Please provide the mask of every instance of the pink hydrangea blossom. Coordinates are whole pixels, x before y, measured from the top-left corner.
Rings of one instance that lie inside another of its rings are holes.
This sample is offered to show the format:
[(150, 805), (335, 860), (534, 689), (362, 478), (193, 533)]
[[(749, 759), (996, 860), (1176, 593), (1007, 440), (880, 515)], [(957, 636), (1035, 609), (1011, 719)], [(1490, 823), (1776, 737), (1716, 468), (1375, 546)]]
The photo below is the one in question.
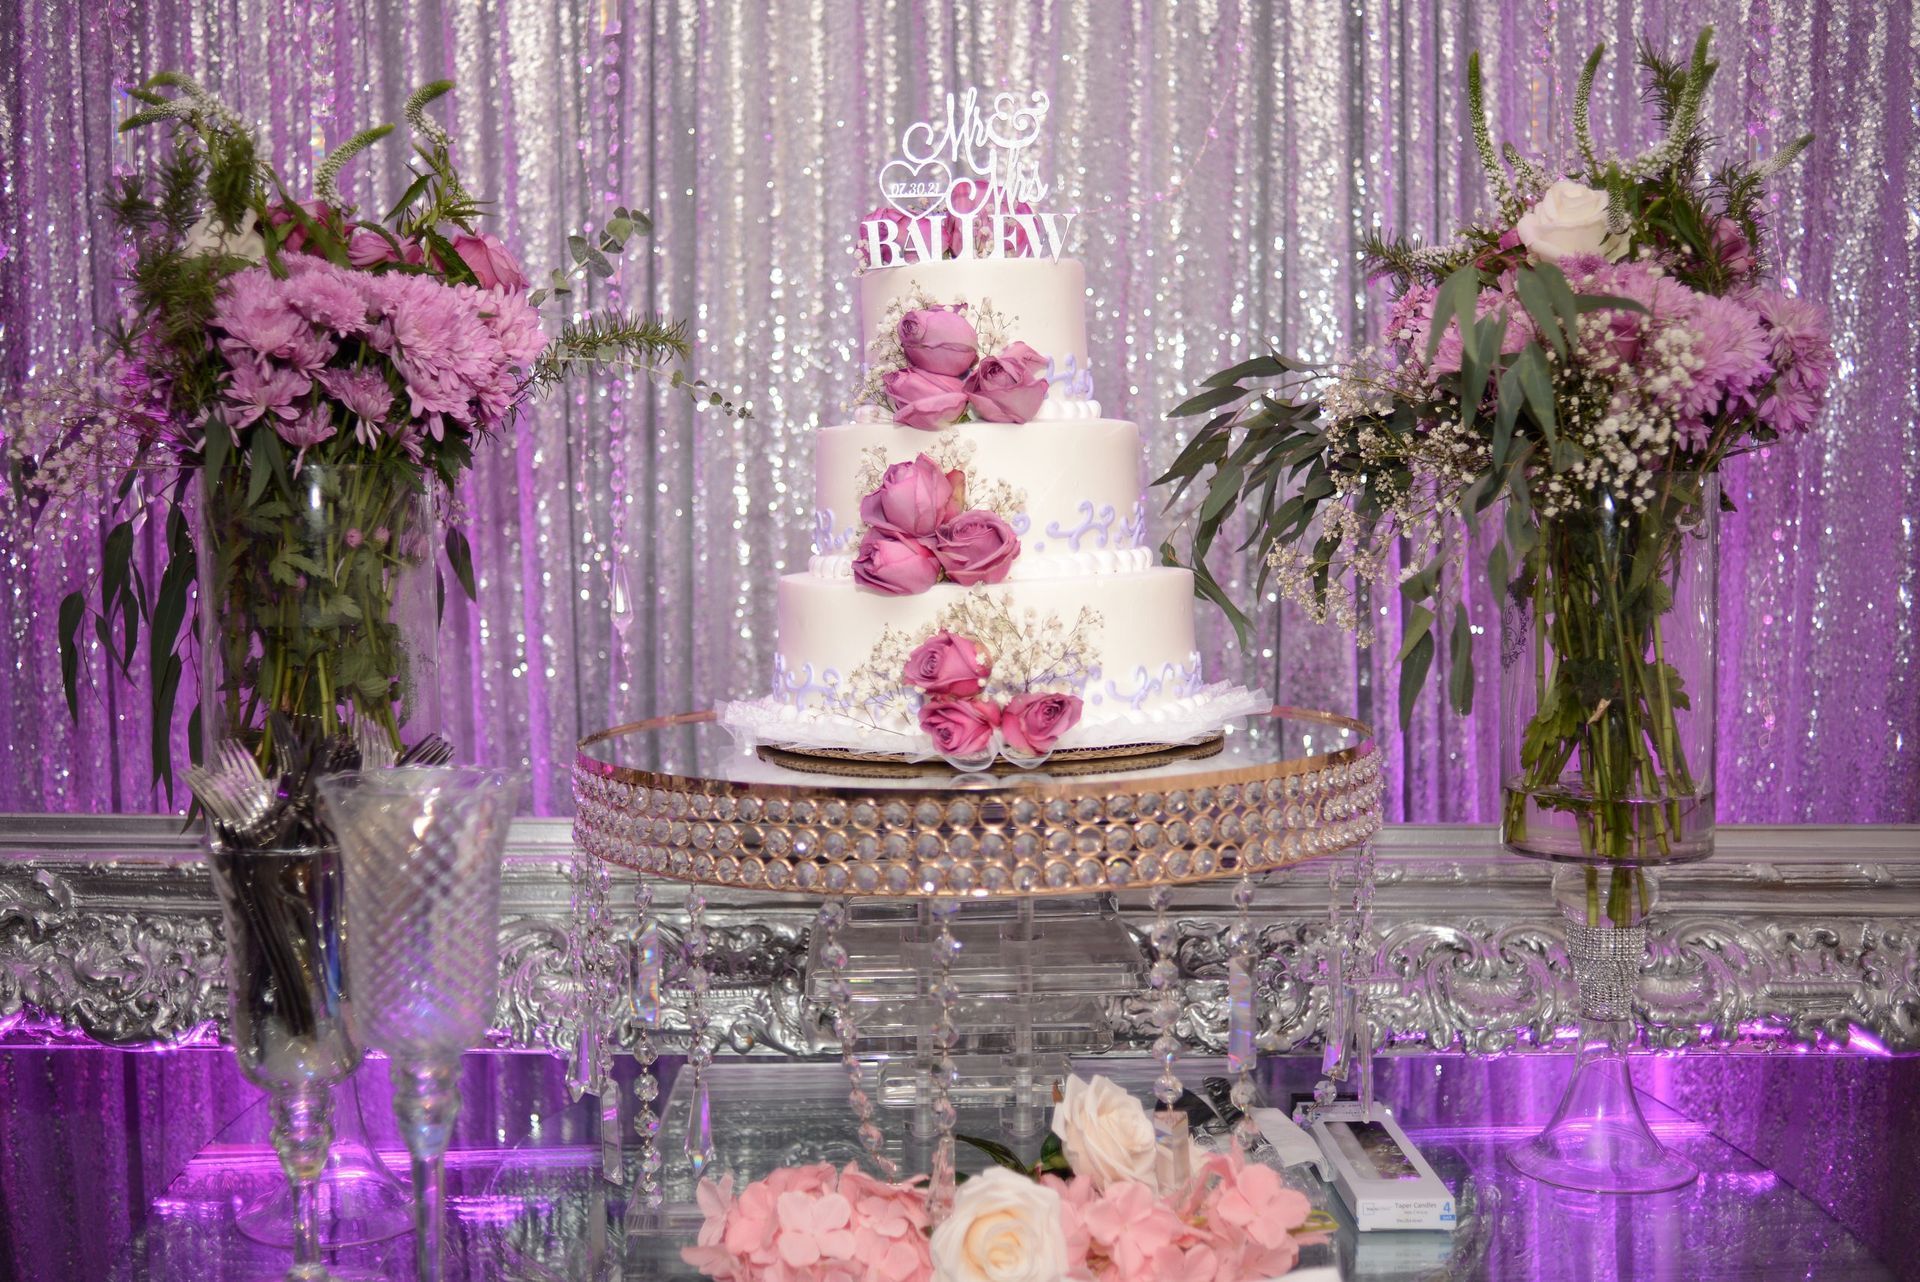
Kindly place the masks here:
[(682, 1259), (718, 1282), (929, 1282), (932, 1269), (926, 1232), (929, 1222), (924, 1189), (910, 1184), (885, 1184), (849, 1166), (843, 1172), (826, 1163), (779, 1169), (734, 1195), (730, 1179), (702, 1181), (696, 1194), (703, 1219), (695, 1245), (682, 1249)]

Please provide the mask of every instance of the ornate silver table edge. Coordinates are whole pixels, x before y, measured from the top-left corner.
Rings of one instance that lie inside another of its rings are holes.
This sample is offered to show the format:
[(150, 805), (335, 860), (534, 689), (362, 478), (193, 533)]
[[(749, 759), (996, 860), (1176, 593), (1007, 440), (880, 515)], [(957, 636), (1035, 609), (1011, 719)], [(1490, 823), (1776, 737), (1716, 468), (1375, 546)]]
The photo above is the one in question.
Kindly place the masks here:
[[(1747, 1050), (1814, 1044), (1920, 1051), (1920, 825), (1724, 827), (1716, 859), (1664, 874), (1663, 910), (1635, 1001), (1645, 1042), (1658, 1047), (1705, 1045)], [(10, 1044), (183, 1044), (217, 1039), (225, 1008), (218, 920), (197, 837), (172, 816), (0, 815), (0, 1040)], [(1564, 940), (1537, 864), (1503, 855), (1489, 826), (1389, 826), (1376, 840), (1379, 871), (1368, 1007), (1388, 1046), (1487, 1053), (1549, 1045), (1573, 1016), (1571, 987), (1558, 963)], [(734, 1051), (814, 1053), (831, 1040), (800, 996), (813, 897), (772, 893), (714, 892), (709, 912), (716, 1024)], [(572, 821), (558, 818), (518, 820), (510, 845), (503, 889), (502, 988), (495, 1040), (500, 1047), (547, 1048), (571, 1001), (566, 954)], [(1318, 1045), (1327, 1013), (1307, 968), (1326, 925), (1329, 865), (1317, 862), (1267, 876), (1253, 908), (1262, 944), (1263, 1048), (1288, 1052)], [(1185, 1002), (1179, 1031), (1194, 1051), (1217, 1052), (1225, 1030), (1223, 938), (1234, 909), (1223, 885), (1176, 891)], [(1143, 994), (1115, 993), (1108, 1004), (1117, 1040), (1143, 1048), (1153, 1033)], [(1130, 926), (1148, 917), (1142, 893), (1109, 900)], [(655, 901), (670, 923), (684, 888), (662, 882)]]

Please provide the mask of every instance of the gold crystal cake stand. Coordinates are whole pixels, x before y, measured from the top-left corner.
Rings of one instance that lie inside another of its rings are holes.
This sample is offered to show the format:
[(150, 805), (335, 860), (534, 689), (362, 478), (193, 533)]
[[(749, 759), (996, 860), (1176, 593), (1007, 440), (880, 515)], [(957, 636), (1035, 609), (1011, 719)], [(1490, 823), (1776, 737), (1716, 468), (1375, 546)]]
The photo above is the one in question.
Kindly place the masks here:
[[(1227, 942), (1227, 1058), (1235, 1103), (1249, 1113), (1256, 1048), (1255, 933), (1249, 914), (1257, 876), (1367, 843), (1381, 825), (1381, 753), (1364, 723), (1332, 713), (1277, 706), (1231, 722), (1204, 752), (1172, 756), (1147, 768), (1083, 772), (1090, 762), (1065, 760), (1029, 772), (842, 777), (791, 769), (737, 746), (709, 711), (657, 717), (583, 738), (574, 769), (575, 843), (583, 857), (574, 966), (582, 991), (607, 1011), (581, 1029), (575, 1081), (602, 1094), (603, 1114), (619, 1125), (603, 1027), (614, 1005), (637, 1013), (638, 1038), (639, 1207), (660, 1206), (654, 1050), (646, 1030), (663, 1027), (662, 987), (674, 981), (685, 990), (691, 1104), (684, 1150), (696, 1174), (714, 1159), (706, 1071), (712, 1056), (706, 1017), (706, 887), (815, 894), (823, 898), (813, 959), (820, 968), (864, 1150), (882, 1176), (896, 1176), (863, 1081), (843, 928), (849, 898), (918, 899), (922, 926), (911, 946), (920, 960), (922, 1113), (934, 1132), (929, 1202), (938, 1219), (954, 1189), (954, 1107), (955, 913), (969, 901), (1145, 890), (1154, 911), (1148, 976), (1158, 1033), (1157, 1124), (1168, 1130), (1169, 1153), (1187, 1153), (1174, 1058), (1182, 991), (1169, 906), (1172, 886), (1232, 878), (1239, 914)], [(615, 958), (604, 945), (610, 865), (638, 871), (639, 955)], [(651, 878), (689, 883), (681, 948), (671, 951), (651, 911)], [(1328, 981), (1344, 990), (1344, 971), (1335, 963)], [(617, 1148), (607, 1153), (608, 1171), (620, 1168)]]
[(737, 889), (799, 891), (829, 896), (982, 897), (1075, 894), (1196, 882), (1277, 868), (1356, 845), (1380, 827), (1380, 752), (1365, 724), (1333, 713), (1280, 707), (1229, 724), (1216, 751), (1141, 768), (1097, 773), (1035, 771), (1015, 774), (916, 773), (902, 777), (834, 777), (788, 769), (736, 748), (709, 711), (656, 718), (596, 733), (582, 740), (574, 774), (577, 843), (591, 856), (652, 876)]

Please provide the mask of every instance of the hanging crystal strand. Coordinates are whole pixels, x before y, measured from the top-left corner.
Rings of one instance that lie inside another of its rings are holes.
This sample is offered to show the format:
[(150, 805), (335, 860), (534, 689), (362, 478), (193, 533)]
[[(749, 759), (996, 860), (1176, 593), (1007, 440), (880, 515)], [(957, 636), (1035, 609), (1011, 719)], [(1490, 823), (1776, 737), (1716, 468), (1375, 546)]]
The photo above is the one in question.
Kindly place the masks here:
[(594, 995), (592, 1091), (599, 1101), (602, 1175), (609, 1182), (622, 1182), (624, 1176), (619, 1117), (619, 1091), (612, 1072), (612, 1023), (619, 998), (619, 974), (611, 920), (612, 871), (606, 861), (595, 859), (589, 869), (590, 971)]
[(1349, 1018), (1353, 1050), (1359, 1077), (1358, 1089), (1363, 1117), (1371, 1117), (1374, 1092), (1373, 1059), (1373, 1030), (1365, 998), (1372, 977), (1373, 951), (1373, 908), (1377, 867), (1374, 841), (1370, 836), (1359, 848), (1355, 856), (1356, 885), (1354, 891), (1350, 946), (1347, 951), (1347, 978), (1345, 986), (1349, 994)]
[(954, 1132), (957, 1115), (950, 1093), (956, 1077), (951, 1055), (958, 1038), (954, 1020), (957, 995), (952, 975), (958, 945), (951, 924), (960, 904), (953, 898), (933, 898), (929, 904), (933, 934), (933, 967), (929, 985), (933, 1058), (928, 1081), (931, 1112), (935, 1126), (935, 1146), (931, 1164), (929, 1207), (933, 1223), (941, 1223), (951, 1209), (955, 1188)]
[(1229, 1098), (1241, 1114), (1235, 1128), (1235, 1138), (1244, 1152), (1259, 1132), (1252, 1116), (1256, 1093), (1253, 1072), (1256, 1062), (1257, 1000), (1255, 982), (1257, 946), (1250, 913), (1255, 891), (1251, 873), (1243, 873), (1232, 892), (1237, 915), (1227, 937), (1228, 1000), (1227, 1070), (1233, 1081)]
[(1183, 1187), (1188, 1183), (1191, 1148), (1186, 1115), (1175, 1107), (1184, 1089), (1173, 1065), (1180, 1048), (1177, 1030), (1183, 995), (1176, 952), (1176, 933), (1169, 913), (1171, 888), (1158, 884), (1148, 894), (1154, 916), (1149, 934), (1155, 957), (1148, 974), (1156, 1036), (1153, 1051), (1161, 1066), (1153, 1091), (1160, 1107), (1152, 1115), (1157, 1143), (1156, 1179), (1162, 1187)]
[(638, 1203), (652, 1211), (664, 1205), (664, 1193), (660, 1178), (662, 1159), (657, 1141), (661, 1120), (655, 1106), (659, 1093), (654, 1035), (661, 1022), (661, 944), (653, 911), (653, 886), (643, 874), (638, 881), (635, 894), (635, 909), (639, 932), (635, 952), (634, 984), (635, 1054), (639, 1069), (635, 1082), (635, 1133), (639, 1144)]
[(1179, 1050), (1177, 1027), (1182, 997), (1179, 981), (1179, 969), (1175, 954), (1175, 932), (1169, 913), (1171, 889), (1161, 884), (1149, 891), (1149, 902), (1154, 914), (1149, 937), (1154, 951), (1154, 961), (1149, 972), (1153, 1019), (1158, 1034), (1152, 1050), (1161, 1065), (1155, 1086), (1155, 1095), (1162, 1111), (1172, 1111), (1184, 1088), (1174, 1069), (1174, 1062)]
[(709, 978), (706, 968), (707, 932), (705, 921), (706, 895), (701, 885), (689, 885), (686, 901), (689, 925), (685, 941), (688, 986), (690, 994), (688, 1009), (689, 1041), (687, 1066), (692, 1086), (684, 1150), (695, 1177), (701, 1176), (714, 1157), (708, 1074), (712, 1053), (707, 1041), (707, 1005)]
[(884, 1134), (874, 1121), (874, 1105), (864, 1085), (857, 1049), (858, 1032), (852, 1005), (852, 990), (846, 974), (850, 959), (840, 935), (846, 919), (846, 903), (831, 899), (824, 901), (817, 916), (821, 937), (819, 957), (827, 970), (826, 989), (834, 1031), (841, 1048), (841, 1061), (849, 1083), (849, 1101), (858, 1125), (858, 1135), (862, 1148), (882, 1178), (891, 1181), (898, 1179), (899, 1167), (884, 1151)]
[(586, 940), (588, 929), (587, 885), (589, 879), (586, 865), (594, 858), (576, 843), (568, 872), (569, 890), (569, 914), (566, 941), (570, 996), (566, 1013), (573, 1040), (566, 1079), (570, 1099), (577, 1103), (586, 1092), (592, 1080), (589, 1074), (592, 1037), (592, 998)]
[(1350, 1066), (1347, 1042), (1349, 1025), (1349, 995), (1346, 985), (1346, 950), (1343, 945), (1343, 929), (1339, 882), (1340, 860), (1330, 858), (1327, 862), (1328, 876), (1328, 924), (1325, 936), (1325, 953), (1320, 973), (1327, 989), (1328, 1023), (1323, 1046), (1322, 1076), (1314, 1088), (1315, 1102), (1330, 1105), (1338, 1095), (1337, 1083), (1345, 1079)]

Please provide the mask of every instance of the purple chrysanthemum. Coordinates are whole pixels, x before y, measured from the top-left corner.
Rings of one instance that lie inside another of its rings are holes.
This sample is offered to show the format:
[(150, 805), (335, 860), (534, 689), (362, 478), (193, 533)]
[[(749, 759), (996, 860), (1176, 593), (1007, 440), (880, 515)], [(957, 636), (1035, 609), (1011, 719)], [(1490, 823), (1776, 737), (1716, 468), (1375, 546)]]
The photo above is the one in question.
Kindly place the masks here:
[(231, 368), (226, 396), (231, 410), (229, 421), (236, 428), (248, 426), (264, 414), (284, 420), (294, 417), (293, 402), (310, 389), (311, 380), (299, 371), (279, 369), (244, 360)]
[(379, 427), (386, 419), (392, 407), (393, 395), (383, 372), (377, 369), (363, 367), (352, 369), (333, 369), (320, 371), (315, 377), (321, 386), (356, 419), (355, 436), (362, 444), (371, 447), (377, 444)]
[(1694, 331), (1692, 380), (1681, 389), (1679, 404), (1684, 422), (1700, 422), (1717, 411), (1750, 405), (1752, 391), (1767, 380), (1773, 370), (1769, 360), (1770, 347), (1756, 311), (1731, 298), (1694, 293), (1689, 300), (1687, 322)]
[(281, 438), (302, 452), (334, 436), (337, 430), (332, 421), (331, 407), (323, 400), (308, 407), (291, 421), (276, 422), (275, 427)]
[(220, 344), (231, 363), (238, 365), (249, 359), (260, 360), (284, 355), (296, 342), (313, 337), (310, 323), (290, 306), (285, 283), (277, 280), (264, 268), (254, 268), (233, 275), (215, 306), (211, 324), (228, 335)]
[(1776, 377), (1758, 407), (1761, 419), (1782, 433), (1806, 431), (1821, 406), (1836, 363), (1825, 311), (1819, 304), (1769, 289), (1756, 292), (1751, 299), (1766, 333)]
[(289, 277), (284, 288), (286, 304), (312, 325), (343, 337), (358, 334), (365, 329), (367, 310), (365, 297), (352, 280), (352, 275), (324, 261), (308, 258), (303, 261), (320, 264)]

